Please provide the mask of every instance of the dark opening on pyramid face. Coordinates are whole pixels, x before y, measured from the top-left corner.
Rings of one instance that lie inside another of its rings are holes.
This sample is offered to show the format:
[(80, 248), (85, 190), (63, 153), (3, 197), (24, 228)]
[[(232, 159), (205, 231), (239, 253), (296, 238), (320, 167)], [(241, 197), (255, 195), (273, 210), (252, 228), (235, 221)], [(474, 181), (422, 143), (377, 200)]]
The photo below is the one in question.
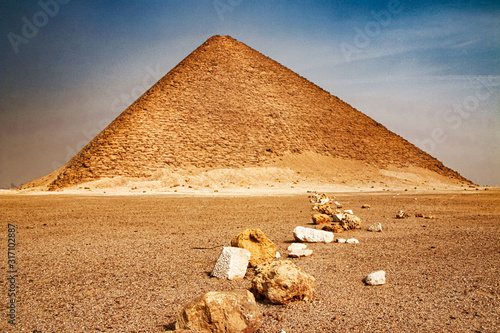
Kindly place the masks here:
[(264, 165), (279, 156), (310, 152), (342, 159), (364, 161), (379, 168), (413, 166), (427, 169), (452, 178), (466, 180), (434, 158), (343, 101), (282, 65), (248, 46), (228, 36), (213, 36), (191, 53), (131, 105), (63, 167), (49, 188), (54, 189), (102, 178), (119, 176), (136, 177), (148, 177), (158, 170), (170, 167), (235, 168)]

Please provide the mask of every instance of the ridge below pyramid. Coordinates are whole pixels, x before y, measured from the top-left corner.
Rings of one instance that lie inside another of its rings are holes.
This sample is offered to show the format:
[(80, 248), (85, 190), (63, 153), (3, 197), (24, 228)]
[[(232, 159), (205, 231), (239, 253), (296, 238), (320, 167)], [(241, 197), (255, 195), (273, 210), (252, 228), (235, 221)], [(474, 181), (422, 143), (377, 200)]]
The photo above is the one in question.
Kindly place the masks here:
[(229, 36), (213, 36), (189, 55), (133, 103), (62, 168), (54, 175), (47, 187), (52, 190), (98, 180), (117, 177), (148, 178), (163, 170), (181, 170), (196, 168), (204, 170), (223, 169), (236, 169), (268, 166), (291, 156), (323, 156), (338, 161), (356, 161), (375, 169), (391, 169), (416, 168), (433, 172), (450, 181), (471, 183), (456, 172), (348, 104), (275, 61)]

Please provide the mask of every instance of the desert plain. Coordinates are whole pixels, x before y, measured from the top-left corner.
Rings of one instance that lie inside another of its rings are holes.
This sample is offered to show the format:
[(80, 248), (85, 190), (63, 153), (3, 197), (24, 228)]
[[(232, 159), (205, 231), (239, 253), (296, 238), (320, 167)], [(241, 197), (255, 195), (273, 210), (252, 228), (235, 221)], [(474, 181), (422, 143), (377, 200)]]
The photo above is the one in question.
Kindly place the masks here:
[[(1, 225), (3, 229), (0, 233), (2, 278), (0, 284), (2, 314), (0, 332), (157, 332), (174, 331), (177, 308), (205, 292), (250, 288), (254, 270), (249, 268), (244, 279), (230, 281), (211, 277), (210, 273), (223, 247), (228, 246), (235, 235), (248, 228), (259, 228), (276, 244), (283, 260), (290, 260), (315, 278), (315, 296), (311, 302), (293, 302), (286, 305), (273, 305), (259, 299), (258, 304), (264, 318), (259, 332), (458, 332), (498, 332), (500, 328), (500, 241), (500, 192), (498, 188), (467, 188), (456, 190), (417, 189), (326, 193), (361, 218), (362, 229), (335, 234), (335, 238), (357, 238), (360, 244), (320, 243), (307, 244), (315, 253), (307, 258), (287, 258), (287, 248), (294, 240), (292, 232), (296, 226), (319, 228), (311, 222), (311, 205), (306, 191), (291, 193), (264, 193), (232, 195), (227, 193), (183, 194), (136, 193), (132, 195), (96, 193), (62, 193), (2, 191), (0, 199)], [(17, 277), (16, 284), (16, 325), (8, 324), (8, 224), (15, 224)], [(368, 286), (363, 283), (365, 275), (378, 270), (385, 270), (387, 282), (380, 286)], [(384, 230), (378, 234), (366, 230), (374, 222), (381, 222)], [(397, 220), (394, 214), (403, 209), (411, 217)], [(414, 217), (416, 213), (435, 216), (431, 219)], [(362, 204), (370, 204), (370, 209), (361, 209)]]

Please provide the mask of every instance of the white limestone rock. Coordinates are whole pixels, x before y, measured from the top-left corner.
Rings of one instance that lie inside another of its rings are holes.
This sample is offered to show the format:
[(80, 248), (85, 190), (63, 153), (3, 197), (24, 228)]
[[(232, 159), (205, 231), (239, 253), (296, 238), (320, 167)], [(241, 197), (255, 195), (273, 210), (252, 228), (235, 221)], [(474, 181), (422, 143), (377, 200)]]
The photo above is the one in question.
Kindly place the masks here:
[(368, 231), (375, 232), (382, 232), (382, 226), (380, 222), (374, 224), (369, 227)]
[(328, 243), (332, 242), (334, 238), (334, 234), (331, 232), (298, 226), (293, 230), (294, 237), (297, 241), (308, 242), (323, 242)]
[(377, 285), (381, 285), (385, 284), (386, 280), (385, 275), (385, 271), (383, 271), (381, 270), (370, 274), (365, 277), (364, 282), (368, 285), (373, 285), (371, 286)]
[(295, 258), (302, 257), (306, 257), (312, 255), (313, 251), (314, 250), (306, 249), (297, 249), (299, 250), (295, 250), (289, 253), (289, 257), (293, 257)]
[(307, 248), (307, 245), (302, 243), (293, 243), (288, 247), (288, 251), (294, 251), (301, 250)]
[(277, 250), (276, 255), (276, 259), (280, 259), (281, 257), (281, 255)]
[(347, 240), (342, 238), (338, 238), (336, 241), (338, 242), (336, 243), (346, 243)]
[(346, 243), (351, 244), (358, 244), (359, 242), (358, 240), (354, 238), (349, 238), (351, 239), (347, 239), (346, 242)]
[(352, 214), (350, 215), (354, 214), (352, 210), (344, 210), (344, 213), (347, 214)]
[(332, 217), (332, 221), (335, 222), (341, 222), (342, 220), (342, 216), (343, 218), (342, 214), (333, 214)]
[(226, 278), (230, 280), (244, 277), (248, 266), (251, 254), (248, 250), (242, 248), (234, 247), (224, 247), (212, 271), (211, 275), (218, 278)]

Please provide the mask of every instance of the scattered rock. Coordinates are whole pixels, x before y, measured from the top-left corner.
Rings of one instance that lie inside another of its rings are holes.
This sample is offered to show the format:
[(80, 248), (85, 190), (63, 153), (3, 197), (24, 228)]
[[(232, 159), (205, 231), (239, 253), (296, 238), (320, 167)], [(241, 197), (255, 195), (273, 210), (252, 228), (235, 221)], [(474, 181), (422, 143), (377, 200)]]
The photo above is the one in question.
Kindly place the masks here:
[(346, 230), (362, 229), (361, 228), (361, 222), (360, 218), (352, 214), (344, 214), (340, 223), (341, 226)]
[(219, 292), (209, 292), (191, 301), (179, 310), (177, 314), (177, 321), (175, 327), (178, 330), (182, 329), (196, 331), (223, 332), (234, 332), (249, 333), (257, 331), (262, 324), (262, 315), (256, 302), (253, 294), (247, 290), (242, 289), (238, 290)]
[(321, 230), (317, 230), (315, 229), (298, 226), (293, 230), (294, 237), (297, 241), (308, 242), (323, 242), (328, 243), (333, 241), (334, 235), (333, 233)]
[(312, 255), (313, 251), (314, 250), (306, 249), (302, 249), (298, 250), (295, 250), (289, 253), (289, 257), (293, 257), (295, 258), (302, 257), (306, 257)]
[(231, 241), (231, 246), (236, 247), (243, 248), (250, 251), (251, 255), (249, 263), (252, 267), (266, 262), (270, 262), (276, 258), (277, 246), (265, 236), (265, 234), (259, 229), (248, 229), (242, 232)]
[(342, 238), (340, 238), (336, 240), (338, 244), (339, 243), (346, 243), (347, 240)]
[(422, 213), (417, 213), (416, 212), (415, 217), (419, 217), (422, 218), (426, 216)]
[(330, 223), (330, 216), (325, 214), (321, 214), (317, 213), (319, 214), (313, 214), (312, 217), (313, 223), (318, 225), (319, 224), (326, 224)]
[(369, 227), (368, 231), (375, 232), (381, 232), (382, 230), (382, 226), (380, 222), (374, 224)]
[(430, 216), (425, 216), (425, 219), (435, 219), (436, 217), (432, 215), (428, 215)]
[(352, 210), (344, 210), (344, 214), (354, 214)]
[(368, 204), (364, 204), (360, 207), (364, 209), (366, 208), (370, 208), (370, 205)]
[(354, 238), (349, 238), (351, 239), (347, 239), (346, 242), (346, 243), (351, 244), (358, 244), (359, 242), (358, 240)]
[(401, 210), (396, 214), (396, 218), (401, 219), (409, 217), (409, 215), (402, 210)]
[(385, 271), (377, 271), (366, 276), (364, 280), (364, 282), (368, 285), (381, 285), (385, 284), (386, 280), (385, 275)]
[(302, 243), (293, 243), (288, 247), (288, 251), (292, 251), (301, 250), (307, 248), (307, 245)]
[(325, 204), (326, 205), (321, 205), (318, 207), (318, 211), (319, 213), (329, 215), (329, 216), (333, 215), (333, 211), (332, 209), (329, 205)]
[(333, 203), (335, 204), (338, 209), (339, 207), (339, 209), (343, 207), (342, 204), (341, 204), (336, 201)]
[(331, 232), (336, 233), (341, 233), (345, 230), (344, 229), (340, 224), (335, 224), (331, 225), (328, 225), (323, 227), (322, 230)]
[(315, 278), (306, 273), (300, 268), (287, 259), (283, 261), (277, 261), (260, 265), (256, 267), (257, 274), (252, 281), (252, 291), (268, 300), (272, 303), (277, 304), (285, 304), (297, 300), (303, 300), (307, 301), (312, 300), (314, 292), (314, 286)]
[(281, 258), (281, 256), (280, 252), (276, 252), (276, 254), (275, 258), (277, 259)]
[(248, 265), (251, 255), (249, 251), (245, 249), (236, 247), (224, 247), (212, 271), (211, 275), (218, 278), (226, 278), (230, 280), (238, 278), (242, 278), (245, 276)]

